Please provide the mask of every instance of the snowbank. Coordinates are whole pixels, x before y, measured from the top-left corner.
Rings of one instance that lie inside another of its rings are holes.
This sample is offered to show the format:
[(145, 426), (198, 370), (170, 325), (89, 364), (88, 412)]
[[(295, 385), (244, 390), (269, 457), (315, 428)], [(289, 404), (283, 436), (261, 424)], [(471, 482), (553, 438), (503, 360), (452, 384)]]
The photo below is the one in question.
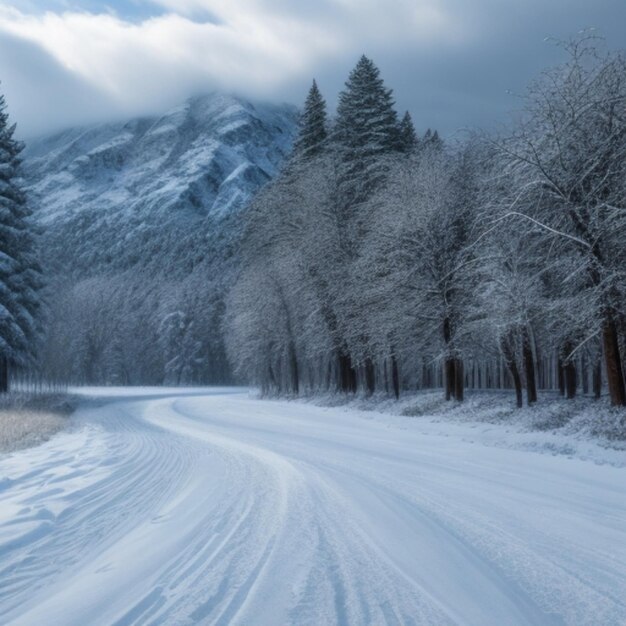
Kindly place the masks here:
[(393, 421), (399, 426), (435, 434), (444, 428), (447, 436), (454, 434), (462, 439), (492, 446), (565, 456), (626, 467), (626, 411), (612, 408), (606, 399), (596, 400), (583, 396), (568, 401), (551, 392), (540, 393), (539, 400), (533, 407), (516, 408), (511, 393), (496, 391), (466, 391), (465, 402), (446, 401), (441, 389), (406, 394), (396, 401), (383, 394), (371, 397), (355, 396), (351, 398), (335, 394), (307, 398), (308, 402), (327, 407), (343, 407), (347, 410), (355, 410), (376, 420)]

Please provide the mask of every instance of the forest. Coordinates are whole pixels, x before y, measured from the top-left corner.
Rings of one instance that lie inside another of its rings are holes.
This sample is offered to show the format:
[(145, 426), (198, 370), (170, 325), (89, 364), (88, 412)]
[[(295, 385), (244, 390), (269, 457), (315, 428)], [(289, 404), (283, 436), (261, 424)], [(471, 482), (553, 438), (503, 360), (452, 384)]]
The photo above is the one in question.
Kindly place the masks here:
[[(0, 391), (6, 391), (11, 380), (55, 384), (197, 384), (235, 382), (258, 385), (265, 396), (334, 393), (396, 396), (419, 389), (442, 388), (446, 398), (462, 401), (466, 389), (510, 389), (517, 406), (536, 403), (539, 390), (552, 390), (564, 396), (608, 394), (613, 406), (626, 406), (626, 59), (622, 53), (606, 53), (596, 38), (585, 36), (561, 44), (567, 61), (541, 74), (522, 98), (513, 122), (500, 132), (465, 131), (442, 139), (436, 131), (417, 133), (409, 113), (397, 115), (393, 95), (373, 61), (363, 55), (347, 79), (333, 116), (315, 82), (306, 98), (294, 147), (279, 175), (262, 187), (246, 208), (202, 232), (171, 233), (152, 239), (152, 247), (123, 246), (124, 240), (102, 242), (92, 224), (76, 221), (70, 234), (35, 221), (20, 175), (22, 148), (2, 100), (0, 104)], [(107, 266), (108, 273), (92, 271), (98, 262)], [(96, 260), (94, 240), (104, 252)]]
[(626, 406), (624, 355), (626, 351), (626, 60), (622, 54), (604, 54), (593, 38), (583, 37), (561, 44), (568, 60), (561, 66), (546, 71), (530, 86), (513, 126), (498, 134), (467, 132), (443, 142), (435, 131), (419, 136), (408, 113), (398, 118), (392, 94), (372, 61), (364, 55), (351, 72), (332, 117), (315, 81), (307, 97), (293, 154), (279, 177), (263, 188), (246, 212), (237, 281), (227, 295), (224, 328), (229, 358), (239, 376), (260, 386), (265, 394), (305, 394), (338, 390), (344, 393), (401, 395), (405, 390), (443, 387), (446, 399), (463, 400), (465, 389), (510, 389), (518, 406), (536, 403), (539, 389), (556, 390), (569, 399), (582, 392), (599, 398), (606, 389), (614, 406)]

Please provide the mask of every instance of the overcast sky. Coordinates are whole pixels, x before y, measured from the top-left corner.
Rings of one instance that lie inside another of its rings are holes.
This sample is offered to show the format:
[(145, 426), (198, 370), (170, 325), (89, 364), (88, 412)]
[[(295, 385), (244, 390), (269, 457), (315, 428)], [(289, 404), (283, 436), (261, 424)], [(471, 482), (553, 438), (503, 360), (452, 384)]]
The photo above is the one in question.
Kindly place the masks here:
[(540, 70), (562, 59), (556, 46), (544, 40), (548, 37), (566, 38), (594, 26), (612, 50), (626, 45), (626, 0), (0, 0), (0, 86), (23, 138), (69, 126), (167, 110), (190, 95), (215, 90), (234, 92), (257, 99), (301, 104), (312, 78), (316, 78), (332, 109), (346, 76), (362, 52), (376, 61), (388, 86), (393, 87), (399, 111), (410, 110), (419, 131), (432, 126), (447, 135), (466, 127), (490, 127), (504, 122), (519, 103), (509, 92), (520, 93)]

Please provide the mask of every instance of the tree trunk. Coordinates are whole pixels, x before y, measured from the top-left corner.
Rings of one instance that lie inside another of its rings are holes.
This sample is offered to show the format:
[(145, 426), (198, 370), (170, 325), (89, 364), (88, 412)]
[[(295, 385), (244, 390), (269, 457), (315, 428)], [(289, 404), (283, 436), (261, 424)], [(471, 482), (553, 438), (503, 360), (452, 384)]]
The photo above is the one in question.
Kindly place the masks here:
[(601, 359), (599, 354), (593, 369), (593, 384), (592, 382), (594, 397), (596, 399), (600, 399), (601, 395), (602, 387), (602, 376)]
[(366, 391), (367, 395), (372, 395), (375, 391), (375, 367), (372, 359), (368, 357), (365, 361), (364, 368), (364, 372)]
[(456, 400), (460, 402), (464, 400), (464, 370), (463, 361), (457, 357), (453, 362), (454, 372), (454, 395)]
[(341, 391), (345, 393), (355, 393), (357, 388), (357, 374), (355, 369), (352, 365), (351, 358), (347, 353), (342, 352), (339, 357), (340, 385)]
[(291, 382), (291, 388), (294, 394), (299, 395), (299, 372), (297, 359), (295, 347), (292, 341), (289, 344), (289, 367)]
[(537, 401), (537, 392), (535, 370), (535, 366), (530, 336), (527, 326), (522, 329), (522, 347), (523, 353), (524, 371), (526, 380), (527, 396), (527, 401), (529, 406)]
[[(564, 373), (564, 380), (566, 395), (567, 399), (572, 399), (575, 397), (577, 389), (577, 377), (575, 364), (573, 359), (569, 359), (565, 364), (563, 369)], [(573, 351), (573, 346), (568, 341), (564, 347), (564, 352), (567, 356)]]
[(447, 357), (445, 361), (445, 397), (446, 401), (450, 400), (454, 394), (454, 380), (455, 372), (454, 361), (451, 357)]
[[(455, 374), (456, 376), (455, 360), (452, 356), (448, 355), (445, 360), (444, 366), (445, 370), (445, 395), (446, 401), (449, 401), (453, 396), (456, 397), (456, 389)], [(443, 337), (446, 346), (449, 346), (452, 334), (450, 319), (446, 316), (443, 321), (442, 329)]]
[(619, 343), (617, 327), (614, 319), (607, 314), (603, 328), (603, 344), (608, 387), (612, 406), (626, 406), (626, 391), (619, 348)]
[(577, 377), (575, 364), (570, 360), (565, 366), (565, 377), (566, 395), (567, 399), (572, 399), (576, 396), (577, 388)]
[(561, 396), (565, 396), (565, 387), (564, 368), (562, 360), (559, 355), (557, 362), (557, 370), (558, 382), (559, 392)]
[(331, 387), (333, 378), (333, 363), (337, 361), (334, 352), (332, 358), (328, 361), (325, 375), (324, 380), (325, 389), (330, 391)]
[(276, 389), (278, 386), (278, 382), (273, 369), (272, 366), (271, 361), (268, 361), (268, 379), (269, 381), (268, 386), (268, 390), (271, 390), (272, 388)]
[(338, 358), (339, 389), (346, 394), (349, 390), (350, 383), (349, 382), (349, 372), (350, 366), (349, 357), (341, 352)]
[(389, 394), (390, 390), (389, 375), (389, 367), (387, 359), (386, 358), (383, 362), (383, 374), (384, 386), (384, 390), (386, 394)]
[(9, 378), (8, 380), (9, 368), (8, 359), (5, 357), (0, 357), (0, 393), (7, 393), (9, 389)]
[(582, 379), (582, 390), (584, 395), (587, 395), (589, 392), (589, 376), (587, 359), (583, 353), (580, 360), (580, 368)]
[(347, 357), (349, 358), (350, 365), (348, 369), (349, 391), (356, 394), (358, 386), (358, 379), (357, 370), (351, 363), (351, 357)]
[(395, 354), (392, 354), (391, 359), (391, 369), (392, 385), (394, 394), (396, 399), (399, 399), (400, 393), (400, 389), (399, 372), (397, 360)]
[(518, 369), (513, 350), (510, 344), (510, 339), (506, 338), (501, 340), (501, 349), (505, 363), (510, 373), (513, 380), (516, 396), (516, 404), (518, 408), (522, 408), (523, 404), (522, 393), (522, 386), (520, 374)]

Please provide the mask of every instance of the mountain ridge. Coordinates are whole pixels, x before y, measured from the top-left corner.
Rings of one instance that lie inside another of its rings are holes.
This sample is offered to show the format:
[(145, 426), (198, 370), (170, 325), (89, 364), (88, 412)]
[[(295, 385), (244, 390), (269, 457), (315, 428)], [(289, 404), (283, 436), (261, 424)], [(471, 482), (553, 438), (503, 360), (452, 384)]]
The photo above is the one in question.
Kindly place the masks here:
[(289, 105), (265, 105), (253, 104), (237, 97), (213, 93), (192, 98), (162, 115), (136, 118), (130, 120), (69, 129), (32, 141), (24, 152), (24, 170), (27, 186), (38, 220), (43, 223), (66, 219), (76, 212), (94, 209), (107, 212), (147, 210), (165, 217), (173, 210), (187, 210), (200, 216), (219, 217), (241, 207), (261, 185), (276, 174), (291, 145), (296, 126), (297, 110)]
[(32, 141), (23, 152), (24, 181), (35, 218), (42, 230), (42, 260), (53, 276), (68, 275), (78, 279), (138, 269), (181, 276), (207, 261), (214, 269), (225, 258), (231, 257), (237, 244), (238, 214), (260, 187), (276, 175), (290, 150), (297, 126), (297, 109), (291, 106), (252, 103), (235, 96), (213, 93), (194, 97), (163, 114), (69, 129)]

